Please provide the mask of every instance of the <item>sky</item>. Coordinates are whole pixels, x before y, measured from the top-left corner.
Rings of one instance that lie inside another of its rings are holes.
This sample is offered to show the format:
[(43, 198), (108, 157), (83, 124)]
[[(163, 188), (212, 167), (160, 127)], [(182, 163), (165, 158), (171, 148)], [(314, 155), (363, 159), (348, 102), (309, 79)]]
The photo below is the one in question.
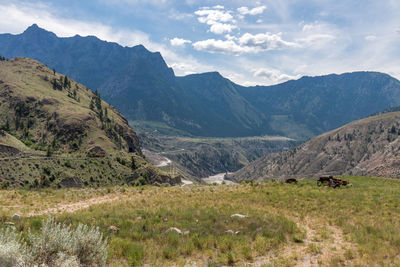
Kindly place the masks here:
[(311, 76), (367, 70), (384, 72), (400, 79), (400, 0), (225, 0), (85, 0), (32, 0), (28, 1), (12, 0), (0, 0), (0, 33), (20, 34), (29, 26), (35, 23), (61, 37), (94, 35), (101, 39), (118, 43), (123, 46), (133, 46), (141, 44), (151, 51), (159, 51), (178, 76), (211, 71), (218, 71), (224, 76), (241, 85), (267, 85), (279, 83), (306, 75)]

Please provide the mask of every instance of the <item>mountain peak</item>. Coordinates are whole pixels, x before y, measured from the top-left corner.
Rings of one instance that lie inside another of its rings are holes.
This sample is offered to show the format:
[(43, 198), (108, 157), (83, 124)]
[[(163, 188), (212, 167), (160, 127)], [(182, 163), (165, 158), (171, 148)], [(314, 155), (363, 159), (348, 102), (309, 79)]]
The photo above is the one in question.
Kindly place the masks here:
[(32, 32), (40, 30), (45, 30), (41, 28), (35, 23), (33, 24), (27, 28), (24, 32)]
[(35, 23), (28, 27), (22, 34), (24, 35), (28, 35), (45, 36), (45, 35), (48, 36), (56, 37), (56, 35), (52, 32), (46, 30), (42, 28), (41, 28)]

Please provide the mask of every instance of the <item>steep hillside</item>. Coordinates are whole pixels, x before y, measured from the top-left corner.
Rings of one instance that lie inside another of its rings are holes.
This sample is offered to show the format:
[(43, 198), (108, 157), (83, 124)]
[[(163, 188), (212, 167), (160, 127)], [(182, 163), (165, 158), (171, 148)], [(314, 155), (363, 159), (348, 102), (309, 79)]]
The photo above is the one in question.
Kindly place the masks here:
[(386, 74), (371, 72), (361, 72), (315, 77), (307, 77), (273, 86), (244, 87), (233, 83), (216, 72), (177, 77), (164, 61), (160, 53), (151, 53), (142, 46), (123, 47), (115, 43), (104, 42), (93, 36), (85, 37), (77, 36), (66, 38), (61, 38), (33, 24), (24, 32), (18, 35), (0, 34), (0, 53), (8, 58), (22, 56), (34, 58), (93, 89), (97, 89), (105, 100), (116, 107), (132, 124), (141, 128), (150, 128), (166, 133), (211, 137), (236, 137), (264, 135), (281, 135), (300, 140), (304, 140), (379, 111), (400, 105), (400, 82)]
[(114, 108), (100, 99), (99, 95), (94, 93), (86, 87), (73, 81), (67, 77), (57, 73), (35, 60), (24, 58), (16, 58), (8, 61), (0, 61), (0, 156), (0, 179), (11, 184), (17, 185), (40, 184), (40, 180), (45, 180), (46, 185), (54, 184), (62, 186), (69, 183), (73, 185), (118, 183), (135, 180), (144, 175), (147, 169), (155, 174), (155, 179), (161, 180), (156, 170), (146, 163), (141, 152), (136, 134), (129, 126), (126, 119)]
[(272, 154), (257, 160), (230, 176), (231, 179), (238, 180), (264, 180), (274, 178), (299, 177), (317, 176), (322, 174), (339, 175), (345, 174), (400, 178), (400, 112), (391, 112), (371, 117), (354, 122), (332, 131), (319, 136), (293, 149), (277, 154)]
[(239, 93), (234, 83), (223, 77), (217, 72), (198, 74), (189, 75), (184, 77), (177, 77), (177, 81), (183, 90), (186, 101), (198, 110), (193, 121), (202, 121), (201, 127), (198, 131), (200, 136), (233, 136), (242, 136), (261, 135), (264, 133), (272, 133), (267, 120), (267, 116), (258, 110)]

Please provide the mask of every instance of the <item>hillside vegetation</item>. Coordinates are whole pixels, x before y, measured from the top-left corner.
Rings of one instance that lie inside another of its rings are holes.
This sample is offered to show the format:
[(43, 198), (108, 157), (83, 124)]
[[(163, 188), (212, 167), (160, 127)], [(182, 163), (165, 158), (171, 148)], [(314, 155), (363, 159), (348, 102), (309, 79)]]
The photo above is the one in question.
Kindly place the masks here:
[(22, 56), (36, 59), (79, 82), (99, 91), (106, 101), (113, 105), (131, 121), (146, 128), (156, 129), (165, 133), (176, 135), (212, 137), (236, 137), (274, 135), (286, 136), (298, 140), (305, 140), (376, 112), (400, 105), (400, 82), (387, 74), (372, 72), (356, 72), (339, 75), (335, 74), (317, 77), (306, 77), (272, 86), (243, 87), (234, 83), (215, 72), (176, 77), (172, 69), (168, 67), (160, 53), (152, 53), (142, 46), (123, 47), (115, 43), (104, 42), (93, 36), (85, 37), (78, 36), (61, 38), (33, 24), (21, 34), (0, 34), (0, 54), (10, 58)]
[(4, 187), (9, 185), (34, 187), (59, 186), (74, 186), (112, 184), (118, 184), (135, 181), (140, 179), (141, 183), (169, 181), (169, 177), (161, 174), (143, 159), (136, 134), (129, 126), (126, 119), (113, 107), (101, 100), (99, 93), (94, 93), (86, 87), (77, 83), (65, 76), (59, 74), (34, 60), (25, 58), (17, 58), (0, 62), (0, 179)]
[(400, 178), (399, 160), (400, 154), (400, 112), (389, 112), (350, 123), (342, 127), (316, 137), (305, 143), (293, 149), (276, 154), (272, 154), (259, 159), (231, 175), (230, 178), (236, 180), (262, 180), (276, 178), (315, 176), (324, 174), (339, 175), (349, 174), (350, 175), (361, 175)]
[[(14, 222), (16, 230), (25, 233), (30, 229), (33, 234), (40, 232), (49, 213), (59, 222), (72, 224), (74, 228), (80, 223), (98, 227), (108, 240), (107, 266), (182, 266), (186, 264), (202, 266), (308, 266), (316, 265), (323, 266), (398, 266), (400, 249), (399, 234), (400, 210), (398, 202), (400, 187), (398, 180), (363, 177), (341, 177), (352, 182), (353, 187), (337, 189), (318, 187), (314, 179), (303, 179), (296, 185), (273, 182), (212, 186), (198, 186), (163, 188), (147, 186), (142, 188), (119, 187), (92, 189), (52, 190), (27, 191), (23, 190), (0, 191), (0, 228), (8, 227), (4, 222)], [(21, 220), (11, 220), (13, 213), (22, 214)], [(248, 216), (242, 218), (233, 214)]]

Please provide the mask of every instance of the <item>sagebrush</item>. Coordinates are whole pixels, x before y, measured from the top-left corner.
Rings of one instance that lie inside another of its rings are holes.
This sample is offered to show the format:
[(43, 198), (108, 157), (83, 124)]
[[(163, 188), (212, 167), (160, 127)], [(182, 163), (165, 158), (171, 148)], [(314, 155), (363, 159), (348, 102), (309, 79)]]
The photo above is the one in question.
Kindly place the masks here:
[(22, 238), (20, 234), (17, 234), (14, 228), (10, 228), (3, 230), (0, 234), (0, 266), (53, 266), (58, 267), (69, 266), (105, 266), (107, 255), (107, 242), (98, 228), (80, 224), (74, 229), (69, 225), (58, 223), (52, 218), (47, 219), (47, 220), (38, 234), (34, 234), (29, 232), (26, 238)]

